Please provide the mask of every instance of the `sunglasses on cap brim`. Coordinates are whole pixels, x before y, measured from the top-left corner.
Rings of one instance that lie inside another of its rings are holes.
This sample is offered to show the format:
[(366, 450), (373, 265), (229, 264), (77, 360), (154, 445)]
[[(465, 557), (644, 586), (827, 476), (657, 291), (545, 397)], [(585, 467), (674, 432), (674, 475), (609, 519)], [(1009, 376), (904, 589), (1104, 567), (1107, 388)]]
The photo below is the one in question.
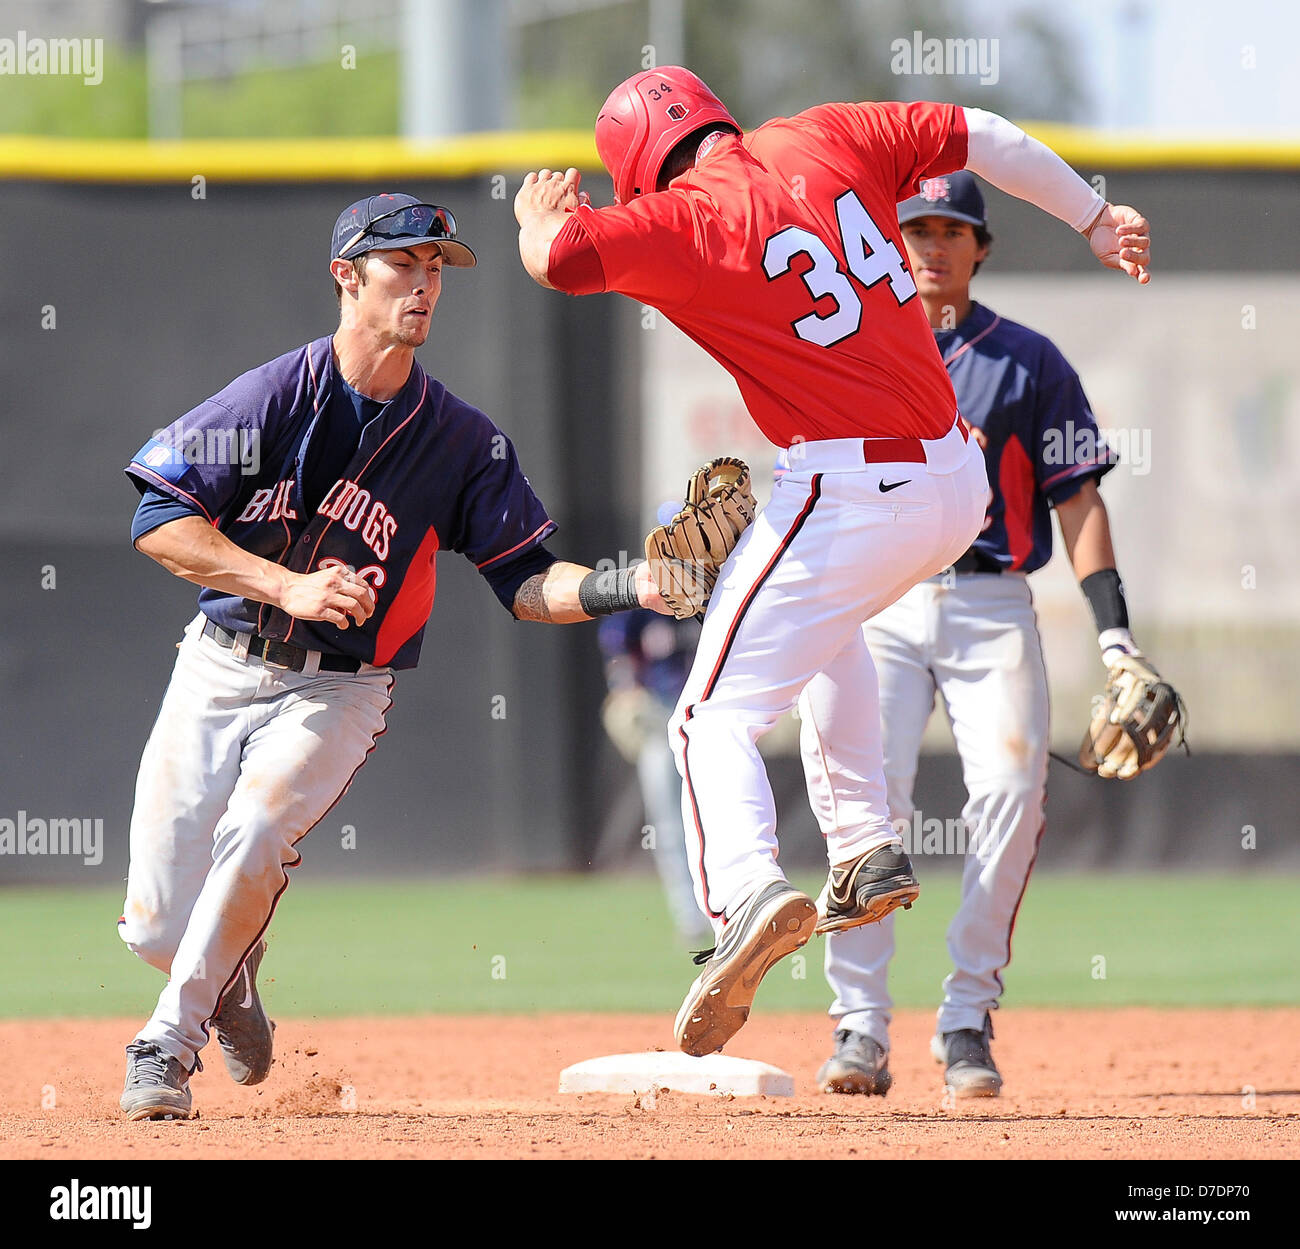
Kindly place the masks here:
[[(375, 239), (421, 239), (430, 241), (455, 240), (457, 231), (455, 217), (449, 209), (437, 205), (417, 204), (396, 209), (372, 219), (370, 223), (358, 231), (339, 249), (338, 258), (348, 259), (348, 253), (360, 243)], [(374, 244), (367, 242), (366, 251)]]

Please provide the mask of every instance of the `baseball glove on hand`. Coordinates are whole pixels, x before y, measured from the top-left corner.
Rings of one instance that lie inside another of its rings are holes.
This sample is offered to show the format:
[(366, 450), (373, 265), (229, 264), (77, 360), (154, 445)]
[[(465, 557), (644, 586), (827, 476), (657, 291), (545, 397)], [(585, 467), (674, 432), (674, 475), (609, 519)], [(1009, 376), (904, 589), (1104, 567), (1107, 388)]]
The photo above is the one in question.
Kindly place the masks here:
[(1156, 765), (1176, 740), (1183, 743), (1186, 725), (1186, 710), (1181, 697), (1141, 655), (1121, 654), (1110, 667), (1106, 690), (1096, 701), (1093, 717), (1079, 751), (1080, 765), (1103, 778), (1130, 779)]
[(634, 686), (610, 691), (601, 706), (602, 725), (618, 752), (628, 763), (637, 764), (645, 744), (656, 734), (662, 738), (666, 727), (665, 713), (657, 710), (654, 697), (643, 686)]
[(667, 525), (660, 525), (650, 532), (645, 541), (646, 559), (662, 597), (677, 619), (686, 619), (701, 613), (707, 606), (720, 569), (755, 516), (756, 503), (751, 491), (748, 465), (736, 458), (720, 457), (699, 468), (688, 483), (685, 504)]

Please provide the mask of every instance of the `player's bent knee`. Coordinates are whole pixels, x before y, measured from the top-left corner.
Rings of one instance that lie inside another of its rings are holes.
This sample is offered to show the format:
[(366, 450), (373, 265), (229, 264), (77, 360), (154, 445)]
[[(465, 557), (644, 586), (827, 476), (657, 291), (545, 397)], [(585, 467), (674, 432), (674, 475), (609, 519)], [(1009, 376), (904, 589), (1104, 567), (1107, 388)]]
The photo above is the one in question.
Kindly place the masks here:
[(300, 860), (298, 844), (307, 830), (295, 828), (287, 830), (271, 826), (259, 825), (231, 830), (218, 838), (214, 851), (214, 862), (237, 865), (239, 876), (246, 883), (264, 879), (271, 888), (278, 889), (283, 882), (284, 868)]
[(1000, 829), (1008, 832), (1014, 829), (1032, 829), (1036, 832), (1042, 823), (1045, 794), (1045, 787), (1040, 777), (1007, 777), (998, 779), (989, 789), (972, 790), (962, 815), (968, 828), (977, 835), (983, 836)]
[(169, 934), (159, 927), (119, 922), (118, 934), (130, 950), (144, 961), (165, 973), (169, 973), (180, 936)]

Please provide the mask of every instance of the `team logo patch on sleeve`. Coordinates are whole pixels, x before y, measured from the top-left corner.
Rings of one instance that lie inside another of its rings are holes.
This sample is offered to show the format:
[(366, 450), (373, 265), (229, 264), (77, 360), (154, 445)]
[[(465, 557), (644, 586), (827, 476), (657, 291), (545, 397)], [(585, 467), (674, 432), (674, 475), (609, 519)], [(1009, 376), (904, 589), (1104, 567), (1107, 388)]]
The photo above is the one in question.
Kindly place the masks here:
[(143, 462), (146, 466), (156, 468), (168, 462), (173, 454), (170, 448), (162, 445), (155, 445), (145, 454)]

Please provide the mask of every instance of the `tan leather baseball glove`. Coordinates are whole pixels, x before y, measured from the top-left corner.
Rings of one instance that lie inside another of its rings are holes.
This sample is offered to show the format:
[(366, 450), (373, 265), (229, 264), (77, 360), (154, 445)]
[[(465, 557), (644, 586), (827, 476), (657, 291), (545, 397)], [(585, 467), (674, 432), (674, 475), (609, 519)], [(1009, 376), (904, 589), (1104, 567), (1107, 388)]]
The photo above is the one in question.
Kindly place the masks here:
[(664, 600), (677, 618), (686, 619), (703, 612), (709, 601), (720, 570), (746, 528), (753, 522), (757, 505), (751, 492), (749, 467), (741, 460), (722, 456), (701, 467), (688, 481), (685, 504), (667, 525), (656, 526), (646, 537), (645, 552), (652, 574)]
[(1172, 745), (1184, 741), (1187, 714), (1182, 698), (1170, 684), (1164, 681), (1146, 658), (1139, 655), (1120, 655), (1109, 669), (1106, 689), (1094, 702), (1094, 713), (1080, 748), (1079, 761), (1084, 768), (1104, 778), (1130, 779), (1155, 766)]

